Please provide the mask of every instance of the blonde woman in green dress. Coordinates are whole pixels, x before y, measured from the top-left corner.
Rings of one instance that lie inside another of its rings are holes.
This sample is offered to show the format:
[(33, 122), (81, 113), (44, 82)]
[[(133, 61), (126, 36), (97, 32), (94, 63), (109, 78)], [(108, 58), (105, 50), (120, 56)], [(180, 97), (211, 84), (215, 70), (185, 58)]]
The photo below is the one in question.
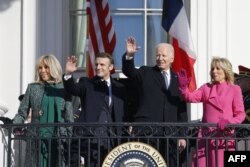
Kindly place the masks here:
[[(43, 124), (48, 123), (68, 123), (73, 122), (73, 110), (71, 102), (71, 98), (64, 89), (62, 81), (62, 70), (60, 64), (54, 55), (45, 55), (41, 56), (37, 62), (36, 67), (35, 82), (28, 84), (24, 97), (19, 107), (18, 112), (14, 118), (13, 123), (16, 124), (22, 124), (27, 117), (30, 109), (31, 109), (32, 113), (31, 123), (39, 123)], [(54, 128), (56, 127), (43, 127), (38, 128), (32, 127), (31, 132), (34, 134), (26, 134), (33, 136), (38, 135), (42, 140), (27, 140), (26, 156), (25, 161), (25, 167), (49, 167), (47, 166), (56, 167), (61, 167), (66, 165), (64, 160), (62, 144), (63, 140), (59, 142), (57, 139), (52, 139), (52, 137), (60, 135), (65, 136), (69, 136), (71, 132), (71, 129), (66, 127)]]

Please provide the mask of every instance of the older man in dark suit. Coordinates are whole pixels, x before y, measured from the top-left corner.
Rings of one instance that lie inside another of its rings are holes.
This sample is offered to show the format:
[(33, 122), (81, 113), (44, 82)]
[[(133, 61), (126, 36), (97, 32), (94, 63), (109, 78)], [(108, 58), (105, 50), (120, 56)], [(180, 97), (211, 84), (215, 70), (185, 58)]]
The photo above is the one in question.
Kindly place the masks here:
[[(153, 67), (143, 66), (139, 69), (135, 68), (134, 61), (134, 56), (138, 49), (135, 38), (129, 37), (126, 42), (126, 52), (123, 56), (122, 65), (122, 70), (125, 75), (129, 78), (133, 79), (137, 83), (139, 92), (139, 107), (134, 119), (137, 122), (186, 122), (187, 120), (186, 103), (180, 99), (180, 93), (178, 89), (178, 80), (177, 76), (171, 69), (171, 65), (174, 60), (174, 50), (171, 44), (163, 43), (157, 45), (155, 54), (156, 58), (156, 65)], [(179, 139), (178, 141), (170, 140), (169, 145), (167, 145), (165, 139), (159, 149), (168, 162), (168, 166), (175, 167), (177, 163), (177, 159), (176, 144), (183, 150), (186, 146), (186, 141), (183, 139)], [(170, 150), (175, 150), (173, 152)]]
[[(78, 83), (74, 83), (72, 73), (77, 69), (76, 65), (77, 59), (73, 56), (68, 58), (66, 65), (65, 72), (63, 79), (64, 85), (66, 90), (70, 93), (75, 96), (79, 96), (81, 101), (81, 112), (79, 116), (78, 122), (106, 123), (113, 122), (124, 122), (127, 105), (126, 107), (126, 94), (125, 87), (120, 83), (111, 78), (110, 73), (113, 69), (113, 60), (111, 55), (107, 53), (100, 53), (96, 55), (95, 62), (95, 71), (96, 75), (93, 79), (85, 78), (81, 78), (81, 81)], [(98, 162), (98, 157), (100, 157), (102, 161), (106, 154), (110, 146), (114, 146), (114, 140), (107, 140), (108, 136), (111, 131), (104, 128), (96, 128), (92, 135), (90, 132), (87, 132), (79, 135), (83, 136), (90, 135), (97, 137), (95, 134), (99, 134), (103, 138), (105, 138), (100, 141), (92, 140), (90, 144), (88, 141), (81, 141), (81, 154), (85, 159), (85, 165), (89, 165), (92, 167), (97, 166), (101, 166), (101, 161)], [(72, 147), (76, 146), (76, 152), (73, 151), (73, 159), (75, 159), (71, 166), (78, 166), (79, 158), (78, 149), (78, 141), (75, 143), (73, 143)], [(79, 128), (75, 128), (75, 133), (80, 133), (83, 131), (79, 131), (78, 132)], [(121, 134), (118, 129), (111, 132)], [(91, 146), (90, 150), (88, 150), (89, 143)], [(90, 163), (86, 162), (89, 158)]]

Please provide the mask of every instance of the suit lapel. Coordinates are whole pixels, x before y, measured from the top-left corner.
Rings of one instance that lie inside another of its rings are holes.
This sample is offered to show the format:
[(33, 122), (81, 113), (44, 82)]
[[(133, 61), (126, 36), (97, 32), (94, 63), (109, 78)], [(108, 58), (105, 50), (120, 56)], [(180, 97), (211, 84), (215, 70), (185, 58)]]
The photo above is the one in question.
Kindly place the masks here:
[[(118, 114), (119, 115), (118, 111), (120, 111), (119, 107), (120, 105), (118, 103), (117, 96), (119, 96), (119, 92), (120, 93), (118, 88), (116, 84), (116, 82), (112, 77), (111, 80), (111, 87), (112, 97), (111, 95), (112, 103), (110, 104), (113, 104), (114, 110), (113, 109), (114, 115), (116, 118)], [(115, 93), (116, 95), (113, 94)]]
[(153, 67), (153, 75), (152, 76), (153, 78), (160, 87), (164, 87), (166, 90), (166, 87), (163, 75), (162, 74), (157, 66)]
[[(162, 74), (157, 66), (156, 66), (154, 67), (153, 68), (153, 77), (158, 85), (161, 87), (164, 87), (166, 90), (166, 87), (163, 75)], [(172, 70), (170, 70), (171, 76), (168, 90), (173, 90), (170, 88), (174, 86), (177, 84), (176, 80), (177, 82), (177, 77), (175, 73), (174, 74)]]
[[(116, 82), (112, 77), (111, 79), (111, 89), (112, 95), (111, 99), (112, 97), (112, 102), (115, 102), (112, 104), (115, 104), (116, 100), (116, 96), (119, 96), (119, 92), (120, 94), (119, 90), (120, 91), (118, 87), (117, 86)], [(114, 94), (115, 93), (118, 95), (114, 96)]]
[(178, 79), (176, 74), (171, 70), (170, 69), (171, 76), (170, 81), (169, 90), (173, 90), (173, 87), (177, 87), (177, 79)]

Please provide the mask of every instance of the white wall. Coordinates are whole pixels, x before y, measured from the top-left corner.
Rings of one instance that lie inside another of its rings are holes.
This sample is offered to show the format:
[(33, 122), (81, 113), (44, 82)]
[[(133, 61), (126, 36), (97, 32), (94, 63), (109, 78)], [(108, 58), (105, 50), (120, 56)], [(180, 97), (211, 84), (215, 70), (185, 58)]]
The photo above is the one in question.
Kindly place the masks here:
[(230, 0), (227, 2), (228, 10), (227, 24), (228, 30), (227, 35), (228, 45), (227, 43), (228, 52), (227, 50), (228, 56), (228, 57), (232, 62), (234, 66), (234, 70), (238, 72), (237, 65), (243, 65), (250, 68), (250, 20), (248, 19), (250, 14), (250, 1), (248, 0)]
[[(0, 3), (0, 104), (4, 104), (9, 110), (16, 112), (16, 107), (18, 102), (17, 98), (20, 92), (20, 66), (21, 44), (21, 28), (20, 30), (21, 22), (20, 18), (21, 8), (21, 1), (19, 0), (13, 1), (15, 0), (1, 0)], [(4, 154), (4, 143), (3, 145), (4, 140), (1, 140), (0, 144), (0, 160), (1, 158), (0, 166), (5, 166), (7, 158), (5, 160), (3, 156)], [(13, 113), (9, 112), (5, 115), (12, 117)], [(3, 132), (1, 128), (0, 137), (2, 139)]]
[(16, 112), (17, 110), (16, 108), (18, 104), (18, 96), (20, 93), (20, 85), (21, 85), (20, 81), (21, 75), (20, 77), (21, 70), (20, 72), (21, 49), (21, 19), (20, 15), (21, 11), (21, 0), (1, 0), (0, 3), (0, 100), (6, 104), (11, 112), (9, 112), (5, 115), (9, 116), (13, 116), (12, 112)]

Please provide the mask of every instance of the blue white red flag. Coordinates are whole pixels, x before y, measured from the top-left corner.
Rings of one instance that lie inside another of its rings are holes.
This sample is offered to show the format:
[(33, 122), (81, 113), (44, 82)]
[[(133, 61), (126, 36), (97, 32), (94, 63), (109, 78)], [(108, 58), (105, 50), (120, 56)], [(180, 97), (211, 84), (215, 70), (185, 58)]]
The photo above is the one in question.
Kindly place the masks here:
[(194, 64), (196, 59), (196, 54), (194, 48), (188, 21), (185, 9), (183, 5), (183, 1), (181, 0), (164, 0), (163, 4), (162, 23), (163, 28), (164, 28), (173, 39), (173, 44), (175, 52), (175, 58), (172, 67), (175, 72), (179, 72), (181, 69), (185, 69), (187, 73), (187, 75), (191, 80), (189, 86), (189, 90), (192, 91), (196, 89), (196, 84), (195, 75), (193, 67)]

